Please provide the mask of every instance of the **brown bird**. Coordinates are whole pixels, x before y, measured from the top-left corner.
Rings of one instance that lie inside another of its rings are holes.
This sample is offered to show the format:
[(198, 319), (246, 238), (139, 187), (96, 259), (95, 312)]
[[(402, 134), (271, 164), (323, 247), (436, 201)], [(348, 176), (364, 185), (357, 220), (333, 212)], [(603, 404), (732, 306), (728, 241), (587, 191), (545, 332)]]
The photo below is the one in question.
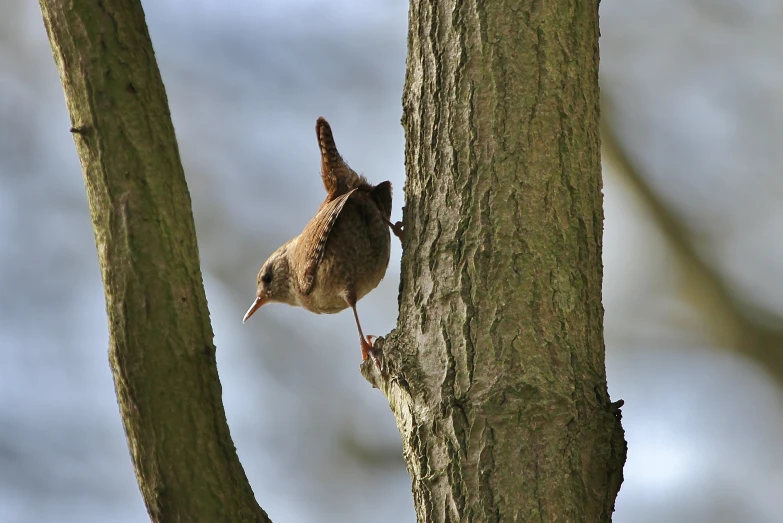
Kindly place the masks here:
[(385, 275), (390, 255), (390, 227), (402, 241), (403, 231), (401, 221), (391, 225), (392, 186), (389, 180), (373, 186), (346, 164), (336, 148), (330, 126), (322, 116), (316, 121), (316, 132), (321, 154), (321, 176), (327, 195), (317, 212), (300, 234), (277, 249), (262, 266), (258, 274), (256, 298), (243, 318), (243, 322), (267, 302), (279, 302), (302, 307), (311, 312), (333, 314), (351, 306), (359, 333), (363, 360), (372, 357), (378, 367), (382, 368), (381, 355), (373, 347), (372, 336), (364, 336), (355, 303), (376, 287)]

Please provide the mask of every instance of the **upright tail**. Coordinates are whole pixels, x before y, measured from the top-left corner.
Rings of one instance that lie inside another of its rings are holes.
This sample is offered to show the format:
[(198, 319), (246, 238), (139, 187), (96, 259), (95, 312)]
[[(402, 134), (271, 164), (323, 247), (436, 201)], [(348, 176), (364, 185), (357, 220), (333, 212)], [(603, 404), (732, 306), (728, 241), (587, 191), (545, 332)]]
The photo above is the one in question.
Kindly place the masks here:
[(321, 175), (324, 186), (330, 198), (346, 193), (352, 189), (367, 184), (367, 180), (360, 176), (345, 163), (337, 149), (329, 123), (322, 117), (318, 117), (316, 124), (316, 132), (321, 154)]

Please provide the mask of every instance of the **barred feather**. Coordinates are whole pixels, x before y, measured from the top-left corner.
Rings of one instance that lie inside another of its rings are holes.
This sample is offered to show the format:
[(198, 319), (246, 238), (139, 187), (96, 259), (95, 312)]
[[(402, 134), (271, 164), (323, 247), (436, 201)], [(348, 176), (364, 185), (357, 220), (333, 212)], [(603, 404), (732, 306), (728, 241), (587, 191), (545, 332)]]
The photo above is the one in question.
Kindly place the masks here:
[(351, 189), (350, 191), (330, 201), (326, 201), (319, 210), (315, 217), (308, 224), (302, 234), (303, 238), (314, 239), (306, 248), (306, 257), (307, 263), (301, 275), (300, 287), (305, 295), (310, 293), (313, 288), (318, 265), (323, 257), (327, 240), (334, 224), (345, 204), (356, 189)]
[(330, 199), (354, 189), (363, 187), (369, 190), (370, 186), (365, 178), (359, 175), (348, 166), (338, 152), (329, 123), (322, 117), (318, 117), (316, 124), (316, 132), (321, 154), (321, 169), (322, 181)]

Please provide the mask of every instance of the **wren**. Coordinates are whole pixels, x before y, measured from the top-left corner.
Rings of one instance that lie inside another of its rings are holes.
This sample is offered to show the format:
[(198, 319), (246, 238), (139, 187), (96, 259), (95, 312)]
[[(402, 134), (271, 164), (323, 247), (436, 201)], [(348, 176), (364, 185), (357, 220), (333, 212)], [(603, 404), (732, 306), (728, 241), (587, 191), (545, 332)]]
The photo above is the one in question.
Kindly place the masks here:
[(372, 357), (379, 370), (383, 368), (381, 351), (373, 347), (373, 336), (365, 336), (360, 323), (356, 306), (357, 302), (375, 288), (385, 276), (390, 256), (390, 229), (402, 240), (404, 235), (401, 221), (391, 224), (392, 186), (388, 180), (373, 186), (344, 162), (336, 147), (330, 125), (322, 116), (316, 121), (316, 133), (321, 155), (321, 176), (327, 195), (315, 215), (300, 234), (277, 249), (265, 262), (258, 273), (256, 298), (244, 316), (243, 323), (266, 303), (279, 302), (302, 307), (311, 312), (333, 314), (350, 307), (353, 312), (359, 334), (363, 361)]

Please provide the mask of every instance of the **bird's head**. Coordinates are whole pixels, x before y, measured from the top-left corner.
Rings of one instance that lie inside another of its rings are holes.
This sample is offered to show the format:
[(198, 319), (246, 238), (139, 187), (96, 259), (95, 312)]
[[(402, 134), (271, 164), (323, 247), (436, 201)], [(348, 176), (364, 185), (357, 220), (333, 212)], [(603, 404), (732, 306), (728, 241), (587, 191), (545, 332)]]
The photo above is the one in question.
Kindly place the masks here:
[(290, 267), (289, 252), (295, 239), (278, 248), (263, 265), (258, 273), (256, 298), (244, 316), (243, 323), (262, 306), (269, 302), (280, 302), (295, 306), (295, 293), (290, 273)]

